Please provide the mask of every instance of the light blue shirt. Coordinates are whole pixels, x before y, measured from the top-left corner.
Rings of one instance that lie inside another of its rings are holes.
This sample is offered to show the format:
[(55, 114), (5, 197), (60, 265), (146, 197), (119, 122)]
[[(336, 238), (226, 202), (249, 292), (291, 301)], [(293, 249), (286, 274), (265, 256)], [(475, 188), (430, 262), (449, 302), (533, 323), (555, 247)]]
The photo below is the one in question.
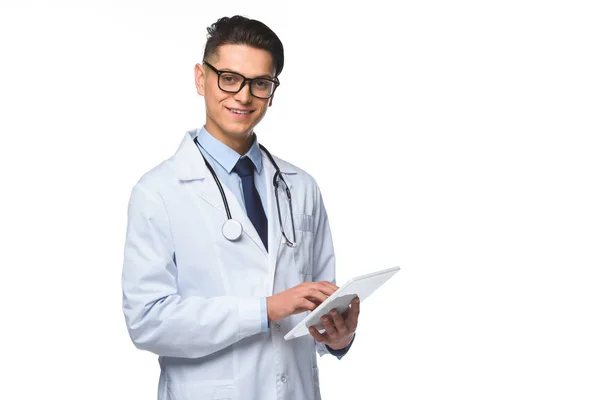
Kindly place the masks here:
[[(230, 189), (243, 209), (246, 210), (243, 194), (242, 180), (233, 170), (237, 162), (242, 156), (234, 150), (213, 136), (203, 127), (197, 135), (199, 149), (214, 170), (219, 180)], [(255, 140), (244, 157), (249, 157), (255, 166), (254, 177), (254, 182), (266, 215), (268, 215), (265, 208), (266, 200), (266, 182), (263, 177), (262, 155), (258, 144), (258, 140)], [(267, 310), (266, 305), (266, 296), (261, 303), (262, 323), (262, 331), (267, 332), (269, 327)]]

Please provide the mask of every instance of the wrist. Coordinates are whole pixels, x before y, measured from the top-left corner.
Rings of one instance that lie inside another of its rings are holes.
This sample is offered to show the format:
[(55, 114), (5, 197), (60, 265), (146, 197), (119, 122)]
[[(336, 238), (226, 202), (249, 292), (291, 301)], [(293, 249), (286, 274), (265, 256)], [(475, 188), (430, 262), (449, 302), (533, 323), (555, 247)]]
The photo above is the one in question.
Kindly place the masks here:
[(267, 319), (269, 326), (270, 324), (270, 323), (273, 319), (272, 313), (273, 314), (271, 307), (272, 309), (272, 296), (268, 296), (270, 297), (266, 297), (266, 307)]

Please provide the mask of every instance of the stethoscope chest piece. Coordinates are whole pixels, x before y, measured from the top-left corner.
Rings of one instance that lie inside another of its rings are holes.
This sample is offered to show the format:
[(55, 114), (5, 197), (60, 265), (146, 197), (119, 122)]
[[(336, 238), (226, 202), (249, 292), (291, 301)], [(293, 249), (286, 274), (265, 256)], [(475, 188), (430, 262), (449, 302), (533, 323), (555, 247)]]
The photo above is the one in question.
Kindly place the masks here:
[(240, 238), (243, 230), (242, 225), (240, 222), (234, 219), (229, 219), (224, 222), (222, 229), (222, 233), (225, 238), (231, 241), (234, 241)]

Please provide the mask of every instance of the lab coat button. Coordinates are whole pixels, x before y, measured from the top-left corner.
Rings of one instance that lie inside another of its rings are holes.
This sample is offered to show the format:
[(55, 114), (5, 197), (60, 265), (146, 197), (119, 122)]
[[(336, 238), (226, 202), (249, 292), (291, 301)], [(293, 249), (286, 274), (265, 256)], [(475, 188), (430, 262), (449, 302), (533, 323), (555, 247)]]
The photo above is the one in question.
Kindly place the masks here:
[(274, 324), (275, 330), (279, 332), (281, 328), (280, 325), (281, 324), (275, 323)]
[(287, 381), (287, 376), (286, 378), (285, 374), (282, 374), (281, 378), (280, 379), (282, 383), (286, 383)]

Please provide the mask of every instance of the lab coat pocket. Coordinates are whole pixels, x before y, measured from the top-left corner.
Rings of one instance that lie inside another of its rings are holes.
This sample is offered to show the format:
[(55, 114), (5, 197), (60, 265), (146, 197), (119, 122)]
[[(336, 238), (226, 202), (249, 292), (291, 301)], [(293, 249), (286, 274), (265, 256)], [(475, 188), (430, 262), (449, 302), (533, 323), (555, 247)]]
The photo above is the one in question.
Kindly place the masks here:
[(314, 223), (312, 215), (304, 214), (294, 214), (294, 222), (296, 238), (296, 245), (294, 248), (294, 255), (295, 265), (302, 274), (306, 276), (306, 280), (311, 281), (313, 272), (313, 237)]

